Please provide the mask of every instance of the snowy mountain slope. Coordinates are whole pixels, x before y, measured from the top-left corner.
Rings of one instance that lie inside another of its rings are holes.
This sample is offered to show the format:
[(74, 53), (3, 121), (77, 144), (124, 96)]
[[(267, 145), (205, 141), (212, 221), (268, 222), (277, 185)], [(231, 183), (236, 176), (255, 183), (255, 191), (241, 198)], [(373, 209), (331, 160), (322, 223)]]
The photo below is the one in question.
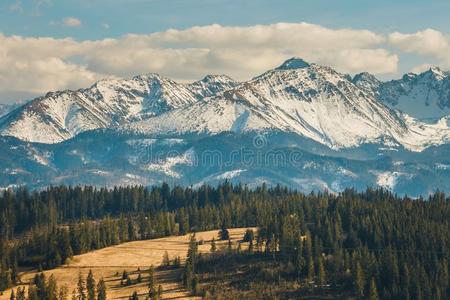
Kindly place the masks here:
[(356, 75), (353, 79), (353, 83), (390, 107), (401, 111), (413, 117), (423, 120), (429, 120), (433, 121), (445, 116), (450, 115), (450, 73), (443, 71), (436, 67), (434, 67), (420, 74), (415, 74), (411, 73), (404, 75), (401, 79), (384, 82), (380, 82), (373, 76), (367, 73), (363, 73)]
[(419, 151), (431, 145), (443, 143), (450, 138), (450, 129), (443, 123), (431, 125), (418, 122), (408, 116), (397, 113), (377, 101), (373, 95), (352, 82), (347, 76), (339, 73), (330, 68), (307, 63), (299, 59), (290, 59), (280, 66), (234, 88), (228, 90), (206, 102), (198, 102), (191, 106), (180, 108), (150, 119), (126, 125), (123, 129), (146, 134), (203, 133), (215, 134), (228, 131), (239, 132), (274, 130), (293, 132), (333, 148), (354, 147), (364, 143), (377, 142), (402, 145), (411, 150)]
[[(281, 184), (306, 192), (327, 190), (337, 192), (349, 187), (353, 187), (359, 190), (369, 187), (383, 186), (397, 193), (415, 196), (429, 194), (438, 188), (442, 191), (450, 192), (450, 184), (447, 179), (450, 174), (449, 145), (435, 147), (419, 152), (380, 150), (378, 145), (365, 145), (366, 149), (356, 148), (349, 148), (344, 151), (321, 148), (321, 144), (313, 142), (296, 134), (283, 132), (266, 132), (264, 146), (255, 143), (256, 133), (226, 133), (201, 137), (182, 135), (175, 137), (150, 138), (144, 135), (123, 135), (113, 131), (99, 130), (82, 133), (65, 142), (54, 144), (44, 144), (24, 142), (10, 137), (0, 137), (0, 187), (27, 185), (31, 188), (42, 188), (51, 184), (56, 185), (62, 184), (108, 186), (134, 184), (152, 185), (163, 182), (185, 185), (217, 184), (227, 179), (234, 182), (255, 186), (264, 182), (269, 185)], [(364, 159), (355, 159), (363, 153)], [(220, 159), (212, 159), (211, 153)]]
[[(194, 133), (199, 134), (218, 134), (224, 132), (255, 132), (276, 131), (291, 132), (335, 149), (354, 147), (367, 143), (378, 143), (388, 147), (402, 146), (410, 150), (419, 151), (431, 146), (446, 143), (450, 140), (450, 129), (447, 125), (447, 119), (425, 123), (404, 113), (397, 112), (385, 105), (402, 108), (412, 101), (429, 103), (433, 109), (439, 108), (443, 114), (448, 105), (445, 99), (449, 77), (447, 73), (434, 69), (419, 75), (407, 75), (401, 80), (384, 83), (365, 72), (352, 78), (328, 67), (308, 63), (298, 58), (291, 58), (277, 68), (268, 71), (246, 82), (238, 83), (224, 75), (210, 75), (194, 83), (182, 84), (155, 74), (140, 75), (128, 80), (113, 79), (103, 80), (86, 89), (49, 93), (45, 96), (34, 100), (0, 118), (0, 133), (28, 141), (46, 143), (57, 143), (71, 138), (83, 132), (103, 128), (117, 129), (124, 133), (138, 133), (158, 135)], [(429, 98), (422, 99), (425, 90)], [(410, 95), (418, 95), (413, 101)]]
[(105, 128), (119, 126), (132, 121), (146, 119), (173, 109), (194, 103), (206, 97), (236, 85), (231, 79), (223, 76), (208, 76), (203, 80), (190, 84), (181, 84), (155, 74), (148, 74), (134, 77), (128, 80), (109, 79), (98, 82), (89, 88), (76, 91), (66, 91), (50, 93), (43, 97), (38, 98), (26, 104), (21, 108), (6, 115), (0, 119), (0, 130), (2, 135), (8, 135), (29, 141), (47, 143), (56, 143), (70, 138), (82, 132), (99, 128)]

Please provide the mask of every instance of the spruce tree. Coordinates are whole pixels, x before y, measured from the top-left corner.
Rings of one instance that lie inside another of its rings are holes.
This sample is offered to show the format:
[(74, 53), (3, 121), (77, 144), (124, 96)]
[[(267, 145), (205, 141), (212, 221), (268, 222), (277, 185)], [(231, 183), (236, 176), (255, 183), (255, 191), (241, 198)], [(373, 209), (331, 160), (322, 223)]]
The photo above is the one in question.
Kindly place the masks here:
[(369, 294), (369, 300), (377, 300), (379, 299), (377, 289), (376, 283), (374, 278), (371, 279)]
[[(26, 300), (25, 287), (18, 287), (16, 295), (16, 300)], [(66, 299), (61, 299), (64, 300)]]
[(96, 290), (95, 291), (96, 285), (96, 283), (91, 269), (89, 272), (86, 281), (86, 285), (88, 300), (95, 300)]
[(83, 279), (81, 271), (80, 271), (78, 276), (77, 287), (77, 299), (80, 300), (86, 300), (85, 283)]
[(156, 299), (157, 294), (155, 276), (155, 271), (153, 265), (149, 267), (149, 281), (148, 285), (149, 291), (149, 298), (152, 299)]
[(325, 268), (323, 262), (323, 260), (321, 256), (319, 256), (317, 264), (317, 265), (318, 283), (320, 287), (324, 287), (326, 283), (326, 275)]
[(46, 289), (46, 299), (49, 300), (57, 300), (58, 298), (58, 289), (56, 280), (53, 274), (49, 277), (49, 278)]
[(106, 300), (107, 298), (106, 290), (106, 286), (105, 282), (103, 278), (101, 278), (98, 283), (97, 288), (97, 300)]
[(229, 232), (225, 226), (225, 221), (222, 225), (221, 230), (220, 229), (219, 234), (220, 240), (224, 241), (229, 239), (230, 238), (229, 236)]
[(355, 284), (356, 292), (358, 296), (363, 297), (364, 295), (365, 281), (364, 272), (359, 262), (359, 260), (356, 264), (355, 276), (354, 280)]

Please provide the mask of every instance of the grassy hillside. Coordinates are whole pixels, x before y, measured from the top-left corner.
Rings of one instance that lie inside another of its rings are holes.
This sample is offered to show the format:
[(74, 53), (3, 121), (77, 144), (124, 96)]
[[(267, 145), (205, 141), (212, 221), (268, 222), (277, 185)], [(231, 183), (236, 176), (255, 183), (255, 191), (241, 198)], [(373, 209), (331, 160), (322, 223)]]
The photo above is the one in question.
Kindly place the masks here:
[[(181, 283), (181, 268), (156, 268), (162, 264), (165, 251), (169, 254), (169, 258), (172, 259), (178, 256), (184, 261), (188, 249), (189, 235), (181, 235), (150, 240), (130, 242), (80, 255), (74, 256), (70, 263), (54, 269), (45, 271), (47, 277), (53, 274), (60, 286), (64, 285), (68, 287), (70, 297), (76, 286), (77, 280), (80, 270), (85, 278), (89, 270), (93, 271), (95, 279), (104, 278), (106, 282), (108, 299), (127, 299), (135, 291), (144, 298), (148, 291), (147, 283), (149, 266), (154, 265), (156, 269), (156, 277), (157, 285), (161, 284), (163, 288), (162, 299), (196, 299), (200, 297), (189, 297)], [(206, 253), (210, 251), (210, 243), (213, 238), (218, 239), (218, 230), (198, 232), (196, 236), (199, 243), (199, 253)], [(124, 269), (129, 274), (132, 281), (136, 281), (138, 274), (137, 268), (141, 269), (142, 282), (126, 286), (121, 286), (121, 279)], [(241, 240), (245, 232), (245, 228), (229, 229), (231, 242), (236, 246), (238, 240)], [(20, 278), (25, 287), (33, 278), (38, 270), (32, 270), (21, 274)], [(7, 290), (0, 296), (1, 300), (9, 300), (11, 290)], [(217, 241), (218, 248), (226, 246), (228, 242)]]

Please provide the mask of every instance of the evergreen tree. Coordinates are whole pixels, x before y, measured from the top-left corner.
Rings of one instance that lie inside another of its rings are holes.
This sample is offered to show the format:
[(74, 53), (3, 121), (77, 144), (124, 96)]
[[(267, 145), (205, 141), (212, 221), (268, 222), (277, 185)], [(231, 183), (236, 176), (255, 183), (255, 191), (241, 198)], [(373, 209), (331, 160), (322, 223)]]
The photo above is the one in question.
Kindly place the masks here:
[(326, 275), (325, 268), (323, 262), (323, 260), (321, 256), (319, 256), (317, 264), (317, 265), (318, 283), (320, 287), (324, 287), (326, 283)]
[(365, 281), (364, 272), (359, 262), (359, 260), (356, 264), (355, 276), (354, 280), (355, 284), (356, 292), (358, 296), (363, 297), (364, 295)]
[(49, 278), (46, 289), (46, 299), (49, 300), (57, 300), (58, 298), (58, 289), (56, 280), (54, 276), (52, 274)]
[(96, 292), (96, 283), (91, 269), (89, 272), (86, 281), (87, 296), (88, 300), (95, 300)]
[(228, 229), (225, 226), (225, 221), (222, 225), (221, 230), (220, 229), (219, 234), (220, 240), (225, 241), (223, 240), (227, 240), (231, 237), (229, 237), (229, 233)]
[(310, 283), (314, 281), (315, 275), (314, 264), (312, 256), (309, 259), (308, 265), (307, 276), (308, 283)]
[(254, 231), (251, 229), (247, 229), (245, 233), (242, 241), (245, 242), (249, 242), (253, 241), (254, 237)]
[(369, 300), (377, 300), (379, 299), (377, 290), (376, 283), (374, 278), (371, 279), (369, 294)]
[(149, 281), (148, 285), (149, 291), (149, 298), (152, 299), (156, 299), (157, 295), (156, 285), (155, 276), (155, 271), (153, 265), (149, 267)]
[(85, 283), (80, 270), (78, 277), (77, 286), (77, 292), (76, 296), (78, 300), (86, 300)]
[(38, 294), (36, 287), (32, 285), (30, 285), (28, 289), (28, 300), (39, 300), (41, 299)]
[(103, 278), (101, 278), (98, 283), (97, 286), (97, 300), (106, 300), (107, 298), (106, 290), (106, 286), (105, 282)]
[[(17, 289), (16, 300), (26, 300), (25, 287), (18, 287)], [(63, 298), (62, 300), (64, 300)]]

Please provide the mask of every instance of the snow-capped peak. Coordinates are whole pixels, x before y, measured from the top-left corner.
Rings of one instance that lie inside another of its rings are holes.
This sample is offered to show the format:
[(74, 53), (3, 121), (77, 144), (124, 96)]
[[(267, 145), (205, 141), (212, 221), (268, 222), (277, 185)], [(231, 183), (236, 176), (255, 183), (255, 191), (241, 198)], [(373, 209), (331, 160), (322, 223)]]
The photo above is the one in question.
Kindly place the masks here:
[(448, 76), (448, 73), (445, 72), (438, 67), (437, 66), (433, 66), (427, 71), (422, 74), (422, 76), (431, 76), (436, 80), (442, 80)]
[(415, 91), (450, 91), (450, 82), (447, 75), (441, 81), (424, 73), (410, 78), (384, 83), (367, 73), (361, 73), (352, 78), (329, 67), (316, 64), (310, 64), (299, 58), (291, 58), (277, 68), (268, 71), (246, 82), (237, 82), (225, 75), (210, 75), (192, 83), (179, 83), (154, 73), (137, 76), (130, 79), (110, 79), (98, 82), (88, 89), (52, 93), (37, 99), (0, 119), (0, 130), (3, 135), (10, 135), (29, 141), (49, 143), (56, 143), (72, 137), (83, 131), (101, 128), (120, 128), (124, 131), (138, 132), (151, 135), (194, 133), (212, 134), (230, 131), (237, 132), (273, 130), (291, 132), (333, 148), (355, 147), (364, 143), (375, 143), (386, 141), (414, 150), (421, 150), (428, 146), (446, 142), (450, 137), (450, 129), (446, 126), (425, 124), (407, 115), (398, 113), (382, 104), (379, 100), (404, 101), (396, 96), (424, 95)]
[(231, 80), (223, 77), (210, 78), (210, 82), (206, 81), (200, 83), (186, 84), (181, 84), (157, 74), (151, 73), (127, 79), (105, 79), (93, 84), (90, 88), (71, 91), (53, 92), (29, 102), (19, 109), (6, 115), (0, 119), (0, 131), (2, 135), (10, 135), (27, 141), (47, 143), (56, 143), (70, 138), (80, 133), (88, 130), (118, 126), (128, 123), (149, 118), (171, 110), (191, 104), (213, 94), (218, 93), (235, 85)]
[(283, 70), (296, 69), (306, 68), (310, 66), (310, 64), (300, 58), (299, 58), (294, 57), (287, 60), (282, 64), (278, 67), (275, 69), (279, 70)]

